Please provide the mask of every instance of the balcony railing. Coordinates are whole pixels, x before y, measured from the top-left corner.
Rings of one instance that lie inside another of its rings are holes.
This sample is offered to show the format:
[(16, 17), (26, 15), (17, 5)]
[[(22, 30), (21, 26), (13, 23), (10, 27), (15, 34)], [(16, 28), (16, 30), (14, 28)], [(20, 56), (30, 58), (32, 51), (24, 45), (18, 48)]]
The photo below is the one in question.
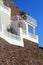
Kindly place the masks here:
[(26, 35), (26, 30), (22, 29), (22, 33)]
[[(28, 32), (28, 36), (37, 40), (38, 39), (37, 35), (35, 35), (31, 33)], [(27, 35), (26, 32), (27, 31), (22, 29), (22, 33), (23, 35)]]
[(37, 23), (35, 19), (28, 15), (26, 20), (25, 20), (20, 16), (17, 15), (17, 17), (12, 16), (14, 17), (11, 18), (17, 21), (24, 21), (28, 23), (28, 24), (37, 25)]
[(19, 36), (15, 34), (13, 34), (7, 31), (5, 31), (4, 34), (5, 35), (10, 38), (12, 39), (21, 40), (20, 36)]
[(26, 20), (27, 22), (33, 24), (33, 25), (37, 25), (36, 20), (30, 16), (28, 16)]
[(37, 39), (37, 35), (35, 35), (31, 33), (27, 34), (32, 38)]
[[(36, 20), (32, 17), (28, 15), (25, 21), (28, 23), (30, 23), (34, 25), (38, 25), (37, 24)], [(21, 16), (17, 16), (17, 19), (20, 20), (24, 20)]]

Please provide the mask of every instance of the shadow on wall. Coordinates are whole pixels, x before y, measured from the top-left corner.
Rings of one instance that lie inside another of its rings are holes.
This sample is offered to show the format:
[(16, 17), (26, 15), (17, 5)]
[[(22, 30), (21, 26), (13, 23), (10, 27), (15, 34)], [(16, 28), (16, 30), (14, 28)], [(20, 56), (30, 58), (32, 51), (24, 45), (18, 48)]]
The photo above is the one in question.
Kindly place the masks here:
[(14, 30), (13, 30), (12, 26), (9, 25), (7, 28), (7, 31), (13, 34), (16, 34), (17, 36), (17, 32)]

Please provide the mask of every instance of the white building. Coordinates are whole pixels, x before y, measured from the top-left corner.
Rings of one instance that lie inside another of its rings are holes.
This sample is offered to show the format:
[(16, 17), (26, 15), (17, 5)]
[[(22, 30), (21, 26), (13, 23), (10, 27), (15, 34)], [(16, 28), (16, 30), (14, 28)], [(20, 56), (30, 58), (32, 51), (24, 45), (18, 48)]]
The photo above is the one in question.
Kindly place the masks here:
[(24, 48), (24, 44), (23, 39), (26, 39), (33, 42), (38, 43), (40, 43), (38, 41), (38, 37), (35, 33), (35, 29), (37, 25), (36, 20), (27, 14), (21, 15), (22, 16), (17, 15), (16, 18), (14, 17), (11, 18), (11, 8), (8, 7), (3, 4), (3, 0), (0, 0), (0, 37), (2, 38), (11, 44), (18, 45), (19, 46), (23, 46)]

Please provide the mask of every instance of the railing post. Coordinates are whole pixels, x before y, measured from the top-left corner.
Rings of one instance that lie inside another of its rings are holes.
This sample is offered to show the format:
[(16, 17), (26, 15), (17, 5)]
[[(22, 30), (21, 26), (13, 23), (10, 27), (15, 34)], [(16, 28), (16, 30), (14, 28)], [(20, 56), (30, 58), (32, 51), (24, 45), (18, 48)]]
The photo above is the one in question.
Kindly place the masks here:
[(35, 26), (34, 28), (34, 36), (35, 34)]
[(22, 34), (23, 36), (22, 29), (20, 26), (20, 36), (23, 47), (24, 47), (23, 39)]
[(20, 36), (22, 36), (22, 28), (20, 26)]
[(37, 43), (39, 43), (38, 35), (36, 37), (37, 39)]
[(28, 36), (28, 24), (26, 24), (26, 33)]
[(33, 33), (35, 36), (35, 27), (33, 27)]
[(4, 33), (4, 27), (2, 23), (2, 33)]

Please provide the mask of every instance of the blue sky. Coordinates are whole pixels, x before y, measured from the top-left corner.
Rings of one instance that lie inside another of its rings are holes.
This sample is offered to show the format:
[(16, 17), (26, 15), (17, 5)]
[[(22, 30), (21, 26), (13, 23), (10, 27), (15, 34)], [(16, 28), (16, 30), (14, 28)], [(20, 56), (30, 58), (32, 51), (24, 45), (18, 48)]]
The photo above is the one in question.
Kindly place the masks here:
[(30, 16), (31, 16), (37, 20), (37, 22), (36, 33), (39, 37), (39, 46), (42, 46), (43, 48), (43, 0), (13, 0), (13, 2), (17, 5), (15, 6), (19, 7), (19, 9), (24, 11), (30, 14)]

